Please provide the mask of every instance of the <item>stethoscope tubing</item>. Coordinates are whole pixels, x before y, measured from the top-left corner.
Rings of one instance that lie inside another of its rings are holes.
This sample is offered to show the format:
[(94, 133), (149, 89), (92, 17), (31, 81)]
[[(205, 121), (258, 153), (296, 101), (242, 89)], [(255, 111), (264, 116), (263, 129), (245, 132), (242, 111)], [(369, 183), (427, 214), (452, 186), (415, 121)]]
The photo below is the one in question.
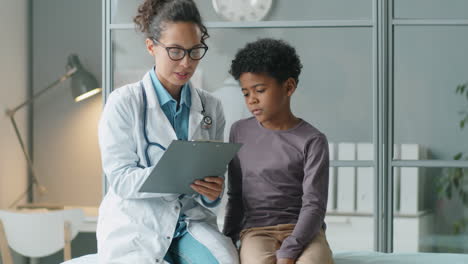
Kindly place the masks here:
[[(164, 151), (166, 150), (166, 148), (160, 144), (155, 142), (151, 142), (148, 137), (147, 131), (147, 97), (143, 83), (140, 80), (140, 85), (142, 89), (143, 95), (143, 135), (146, 142), (145, 153), (145, 158), (147, 166), (148, 167), (152, 166), (151, 165), (151, 161), (149, 157), (149, 153), (148, 151), (150, 147), (150, 146), (154, 146), (158, 147)], [(201, 97), (198, 91), (197, 92), (197, 93), (200, 98), (202, 106), (202, 110), (201, 113), (204, 117), (203, 118), (203, 122), (207, 123), (206, 119), (207, 120), (209, 120), (209, 127), (211, 127), (211, 117), (205, 115), (205, 108), (204, 103), (201, 99)]]
[(160, 144), (155, 142), (150, 142), (148, 136), (146, 129), (147, 129), (147, 98), (145, 90), (143, 86), (143, 84), (141, 84), (143, 93), (143, 105), (144, 109), (143, 114), (143, 134), (146, 142), (145, 153), (145, 157), (147, 165), (149, 168), (151, 165), (151, 163), (148, 150), (150, 146), (155, 146), (160, 148), (164, 151), (167, 149)]

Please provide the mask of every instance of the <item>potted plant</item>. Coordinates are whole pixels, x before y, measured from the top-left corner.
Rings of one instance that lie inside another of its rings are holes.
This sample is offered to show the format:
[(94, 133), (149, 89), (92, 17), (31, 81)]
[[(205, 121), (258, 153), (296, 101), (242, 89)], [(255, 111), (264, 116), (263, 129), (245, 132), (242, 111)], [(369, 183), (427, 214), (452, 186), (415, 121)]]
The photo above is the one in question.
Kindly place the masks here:
[[(468, 207), (468, 168), (449, 168), (445, 170), (445, 175), (441, 177), (438, 183), (438, 194), (451, 200), (453, 198), (458, 197), (464, 206)], [(465, 108), (460, 111), (461, 119), (459, 122), (459, 127), (463, 130), (468, 124), (468, 82), (457, 86), (455, 93), (459, 94), (467, 100), (467, 104)], [(462, 233), (468, 227), (468, 218), (463, 217), (453, 223), (453, 231), (456, 235)], [(453, 160), (468, 160), (468, 153), (460, 152), (453, 156)]]

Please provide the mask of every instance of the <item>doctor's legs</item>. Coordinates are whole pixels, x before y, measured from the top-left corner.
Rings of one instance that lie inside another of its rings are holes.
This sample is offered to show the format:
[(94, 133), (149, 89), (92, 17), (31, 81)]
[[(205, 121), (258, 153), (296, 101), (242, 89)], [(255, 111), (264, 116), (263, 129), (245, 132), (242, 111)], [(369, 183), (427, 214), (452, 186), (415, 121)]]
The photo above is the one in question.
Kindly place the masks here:
[(165, 260), (172, 264), (218, 264), (218, 261), (216, 259), (208, 249), (208, 248), (199, 242), (188, 233), (179, 238), (174, 239), (165, 258)]

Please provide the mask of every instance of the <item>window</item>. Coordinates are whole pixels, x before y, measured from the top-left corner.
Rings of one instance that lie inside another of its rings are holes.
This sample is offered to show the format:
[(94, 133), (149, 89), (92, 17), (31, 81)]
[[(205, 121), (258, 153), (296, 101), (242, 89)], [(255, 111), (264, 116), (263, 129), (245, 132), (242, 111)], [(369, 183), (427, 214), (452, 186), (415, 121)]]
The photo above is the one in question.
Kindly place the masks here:
[[(330, 192), (327, 218), (327, 236), (334, 251), (354, 250), (456, 252), (468, 252), (467, 243), (456, 243), (467, 236), (460, 232), (454, 236), (453, 227), (468, 215), (468, 207), (455, 200), (451, 200), (442, 192), (437, 196), (437, 182), (447, 179), (449, 171), (456, 167), (467, 168), (467, 161), (454, 161), (453, 156), (459, 152), (468, 151), (468, 132), (459, 128), (459, 111), (466, 108), (467, 101), (455, 92), (456, 85), (468, 82), (468, 56), (464, 47), (468, 46), (468, 22), (466, 13), (468, 2), (433, 0), (429, 6), (425, 1), (327, 0), (275, 1), (273, 8), (264, 21), (236, 23), (223, 21), (215, 13), (210, 1), (196, 0), (211, 36), (207, 42), (210, 49), (199, 65), (192, 83), (212, 92), (223, 100), (227, 122), (226, 136), (233, 121), (249, 115), (245, 108), (241, 94), (235, 92), (236, 82), (229, 77), (228, 67), (236, 51), (247, 42), (265, 36), (285, 39), (296, 47), (304, 66), (297, 91), (293, 99), (293, 109), (296, 114), (316, 126), (328, 136), (331, 151)], [(132, 18), (141, 0), (105, 0), (105, 36), (104, 79), (105, 95), (125, 84), (139, 80), (152, 65), (152, 59), (145, 50), (143, 36), (135, 32)], [(223, 212), (222, 206), (218, 212), (221, 225)], [(466, 170), (461, 169), (467, 179)]]

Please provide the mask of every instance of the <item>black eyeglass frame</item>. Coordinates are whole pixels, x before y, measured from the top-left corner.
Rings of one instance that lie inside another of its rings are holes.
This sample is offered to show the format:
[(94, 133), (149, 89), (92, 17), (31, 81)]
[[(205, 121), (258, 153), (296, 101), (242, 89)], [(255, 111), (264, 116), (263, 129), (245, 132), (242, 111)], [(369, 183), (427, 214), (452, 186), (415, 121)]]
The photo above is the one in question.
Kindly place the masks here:
[[(160, 45), (164, 48), (166, 49), (168, 56), (171, 60), (175, 61), (179, 61), (183, 59), (188, 54), (191, 60), (201, 60), (206, 54), (208, 50), (208, 46), (205, 45), (201, 46), (193, 47), (195, 48), (186, 49), (179, 47), (168, 47), (162, 43), (153, 38), (154, 39), (152, 39), (155, 44)], [(170, 52), (171, 48), (172, 49), (182, 50), (184, 52), (183, 56), (179, 59), (175, 59), (171, 57)], [(191, 54), (193, 50), (197, 50), (195, 49), (203, 49), (204, 51), (203, 55), (199, 58), (193, 58)]]

